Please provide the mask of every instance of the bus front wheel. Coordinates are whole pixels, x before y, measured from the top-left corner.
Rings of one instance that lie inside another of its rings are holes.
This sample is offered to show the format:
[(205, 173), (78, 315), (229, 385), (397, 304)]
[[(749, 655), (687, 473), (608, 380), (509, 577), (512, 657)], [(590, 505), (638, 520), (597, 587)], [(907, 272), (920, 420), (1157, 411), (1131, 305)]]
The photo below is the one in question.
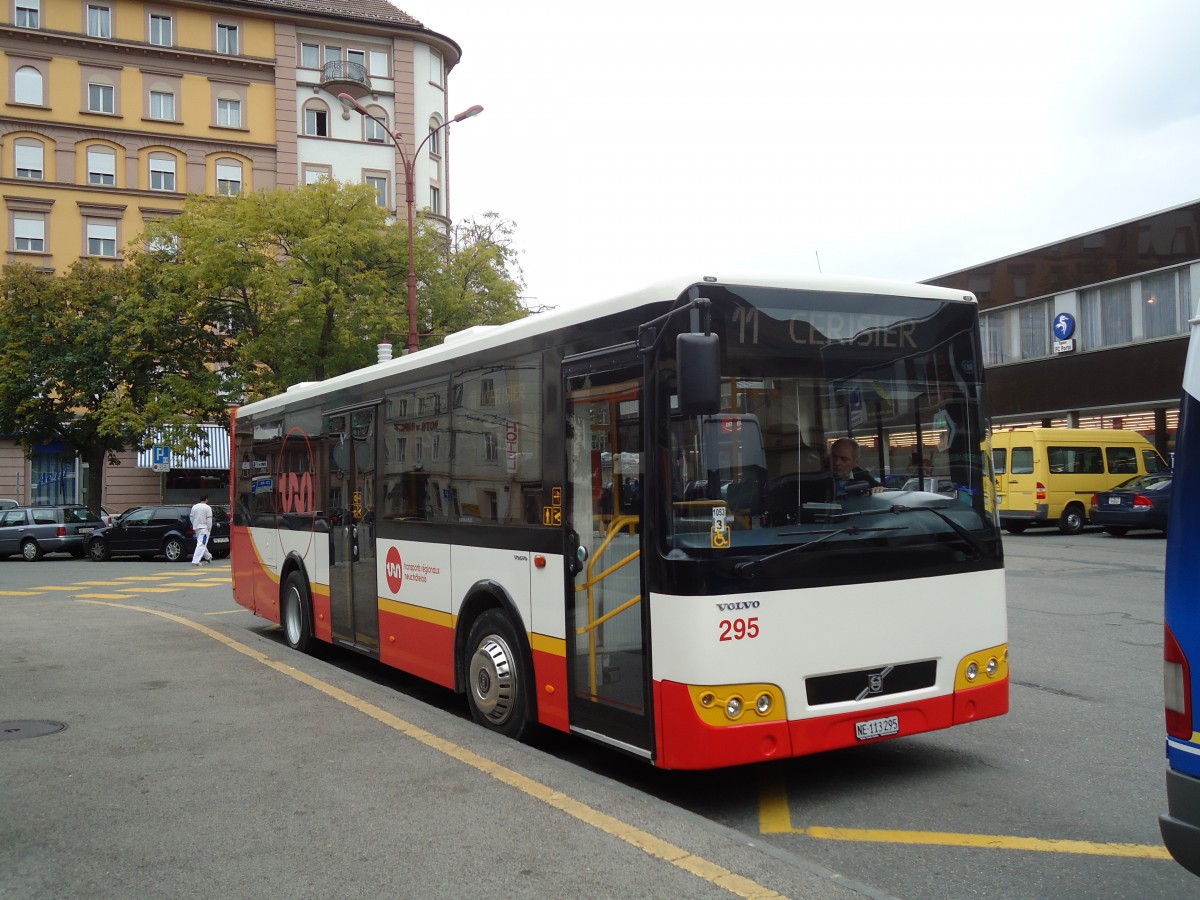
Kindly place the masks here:
[(312, 648), (311, 607), (308, 596), (307, 585), (303, 576), (297, 571), (293, 571), (285, 581), (281, 609), (281, 620), (287, 645), (301, 652), (307, 652)]
[(494, 608), (480, 616), (471, 629), (468, 641), (469, 656), (466, 666), (466, 686), (472, 718), (484, 726), (514, 739), (521, 739), (530, 725), (530, 682), (515, 630), (507, 616)]

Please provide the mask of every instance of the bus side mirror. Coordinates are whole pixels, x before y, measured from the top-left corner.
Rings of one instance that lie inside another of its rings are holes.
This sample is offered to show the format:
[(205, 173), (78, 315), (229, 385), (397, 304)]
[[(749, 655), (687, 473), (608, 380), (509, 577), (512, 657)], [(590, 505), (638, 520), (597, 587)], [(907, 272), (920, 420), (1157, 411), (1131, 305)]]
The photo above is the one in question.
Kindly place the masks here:
[(720, 351), (719, 340), (716, 334), (680, 333), (677, 338), (676, 350), (677, 370), (677, 393), (679, 412), (684, 416), (713, 415), (720, 411)]

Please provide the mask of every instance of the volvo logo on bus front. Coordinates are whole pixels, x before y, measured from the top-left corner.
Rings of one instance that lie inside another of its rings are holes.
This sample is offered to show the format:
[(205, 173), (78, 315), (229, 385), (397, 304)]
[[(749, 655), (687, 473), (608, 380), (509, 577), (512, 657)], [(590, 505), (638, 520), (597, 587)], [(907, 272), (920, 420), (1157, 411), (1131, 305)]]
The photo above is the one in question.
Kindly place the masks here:
[(857, 695), (856, 700), (862, 700), (869, 696), (881, 694), (883, 692), (884, 680), (893, 670), (894, 666), (889, 665), (879, 672), (867, 673), (867, 686)]

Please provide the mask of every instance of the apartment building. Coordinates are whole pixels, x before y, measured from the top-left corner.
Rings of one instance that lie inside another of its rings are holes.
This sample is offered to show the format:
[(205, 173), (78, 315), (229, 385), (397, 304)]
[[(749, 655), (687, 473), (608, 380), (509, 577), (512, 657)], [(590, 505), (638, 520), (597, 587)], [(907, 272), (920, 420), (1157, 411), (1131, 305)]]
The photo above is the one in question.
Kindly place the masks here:
[[(447, 117), (447, 76), (461, 56), (459, 45), (382, 0), (0, 0), (0, 50), (8, 89), (0, 116), (0, 235), (7, 264), (25, 263), (45, 272), (63, 271), (82, 256), (119, 263), (149, 221), (178, 213), (188, 194), (238, 194), (271, 187), (295, 188), (323, 177), (372, 184), (381, 205), (393, 211), (404, 202), (404, 165), (390, 132), (401, 134), (408, 157)], [(63, 459), (54, 447), (21, 462), (14, 442), (0, 436), (0, 495), (31, 503), (72, 502), (83, 498), (86, 474), (78, 460)], [(187, 498), (188, 486), (228, 476), (199, 466), (203, 459), (184, 459), (162, 476), (132, 454), (107, 480), (105, 506), (120, 508), (134, 503)], [(444, 129), (430, 137), (413, 163), (416, 205), (448, 218), (448, 135)], [(337, 97), (347, 92), (386, 125), (346, 110)]]

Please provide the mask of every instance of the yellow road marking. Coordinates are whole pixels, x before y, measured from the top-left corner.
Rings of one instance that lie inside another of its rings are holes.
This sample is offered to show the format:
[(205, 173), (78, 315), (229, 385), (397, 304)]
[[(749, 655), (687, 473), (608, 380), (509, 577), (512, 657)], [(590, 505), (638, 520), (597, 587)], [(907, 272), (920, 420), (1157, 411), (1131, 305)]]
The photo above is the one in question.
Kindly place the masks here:
[(213, 611), (203, 614), (208, 616), (227, 615), (247, 612), (249, 611), (243, 608), (236, 609)]
[(117, 593), (113, 594), (97, 593), (83, 593), (75, 595), (77, 599), (114, 600), (126, 600), (131, 599), (135, 596), (128, 593)]
[(28, 596), (36, 596), (36, 592), (24, 591), (10, 591), (4, 590), (0, 592), (0, 596), (9, 596), (13, 597)]
[(791, 833), (819, 839), (868, 843), (882, 843), (947, 846), (1133, 858), (1170, 860), (1170, 855), (1164, 846), (997, 835), (943, 832), (846, 828), (815, 826), (799, 828), (793, 826), (786, 790), (782, 778), (776, 777), (764, 779), (760, 789), (760, 832), (764, 834)]
[(126, 604), (97, 603), (101, 605), (154, 615), (191, 628), (282, 674), (317, 690), (338, 701), (415, 740), (557, 809), (596, 829), (626, 842), (652, 856), (663, 860), (736, 896), (756, 900), (772, 900), (783, 896), (753, 881), (670, 843), (652, 834), (604, 813), (560, 792), (412, 724), (346, 691), (276, 660), (202, 624), (168, 612)]

